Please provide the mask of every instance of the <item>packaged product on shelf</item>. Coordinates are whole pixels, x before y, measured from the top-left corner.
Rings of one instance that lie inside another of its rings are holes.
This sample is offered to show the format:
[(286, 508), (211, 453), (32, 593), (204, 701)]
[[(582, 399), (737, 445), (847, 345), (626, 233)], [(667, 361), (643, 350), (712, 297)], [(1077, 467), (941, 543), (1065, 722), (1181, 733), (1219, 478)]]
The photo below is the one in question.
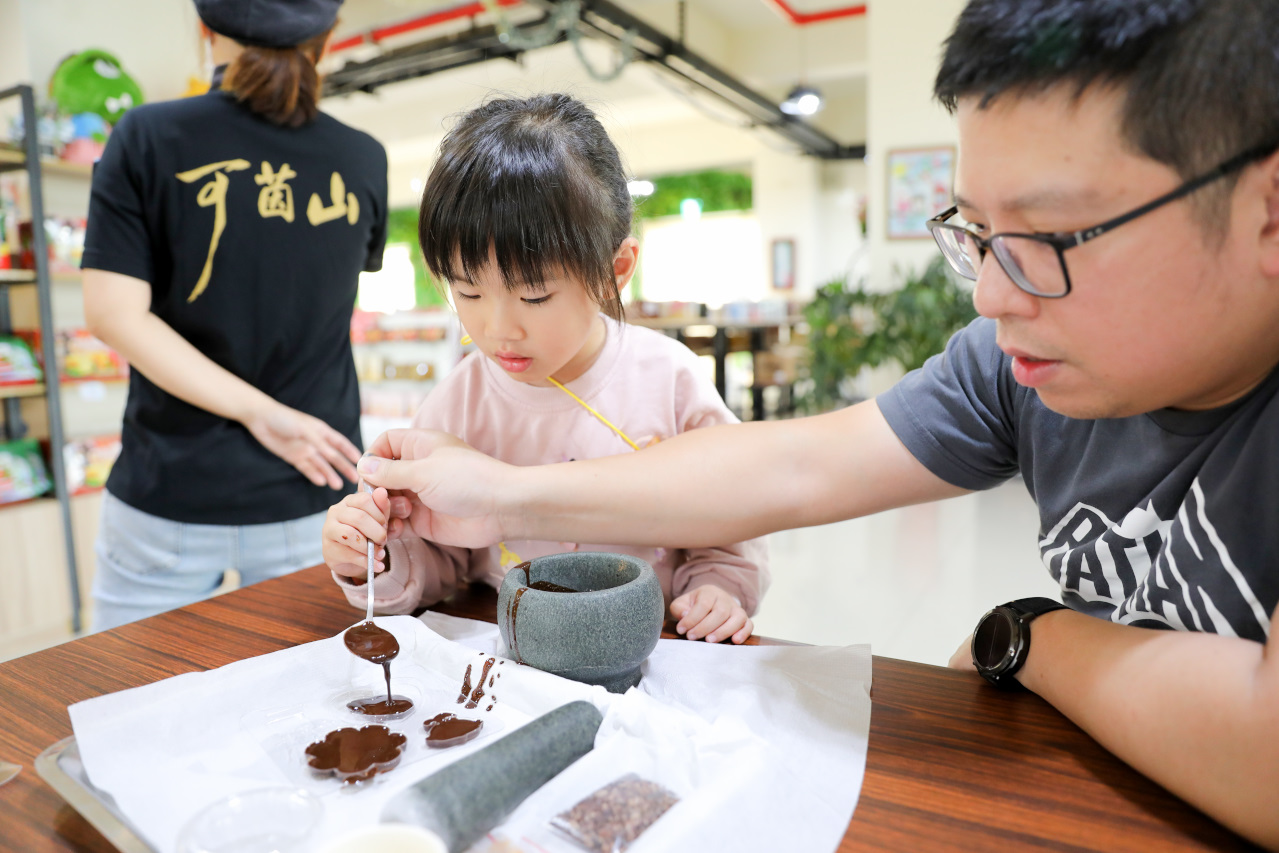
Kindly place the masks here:
[(120, 355), (94, 336), (86, 329), (69, 329), (56, 332), (56, 350), (61, 376), (71, 379), (113, 379), (126, 377), (128, 373), (127, 365)]
[(64, 274), (78, 271), (82, 257), (87, 223), (84, 218), (46, 217), (45, 226), (51, 272)]
[[(58, 275), (78, 272), (83, 250), (87, 223), (84, 218), (49, 217), (44, 220), (46, 247), (50, 272)], [(17, 257), (15, 267), (23, 269), (35, 269), (34, 233), (31, 220), (22, 220), (17, 225), (17, 246), (9, 248)]]
[(78, 494), (94, 491), (105, 486), (110, 470), (121, 450), (121, 440), (119, 436), (100, 436), (67, 442), (63, 449), (68, 488), (71, 493)]
[(0, 503), (11, 503), (37, 497), (49, 491), (52, 485), (38, 442), (32, 439), (27, 439), (0, 444)]
[(22, 338), (4, 335), (0, 340), (0, 385), (33, 384), (42, 380), (43, 374), (38, 361), (30, 344)]

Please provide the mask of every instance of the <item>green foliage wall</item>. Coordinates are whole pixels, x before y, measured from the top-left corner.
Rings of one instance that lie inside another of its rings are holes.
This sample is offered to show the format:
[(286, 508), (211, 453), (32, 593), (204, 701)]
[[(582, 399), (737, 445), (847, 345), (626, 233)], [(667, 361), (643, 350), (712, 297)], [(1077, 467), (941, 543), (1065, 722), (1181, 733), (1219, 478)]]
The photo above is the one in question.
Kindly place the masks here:
[(744, 173), (716, 170), (706, 170), (698, 172), (653, 178), (654, 193), (636, 201), (636, 217), (643, 219), (680, 215), (680, 202), (689, 198), (699, 199), (703, 212), (752, 209), (752, 181), (750, 176)]
[(410, 247), (410, 256), (415, 272), (415, 299), (417, 308), (448, 305), (424, 264), (418, 242), (418, 211), (415, 207), (388, 210), (387, 243), (407, 243)]

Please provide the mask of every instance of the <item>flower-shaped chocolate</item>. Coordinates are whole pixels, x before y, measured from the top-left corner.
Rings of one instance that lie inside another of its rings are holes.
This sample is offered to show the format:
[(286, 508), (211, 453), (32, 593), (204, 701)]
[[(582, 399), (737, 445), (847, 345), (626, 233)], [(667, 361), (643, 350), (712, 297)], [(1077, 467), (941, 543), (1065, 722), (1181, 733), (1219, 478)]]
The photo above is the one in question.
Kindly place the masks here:
[(333, 775), (348, 784), (365, 781), (380, 772), (384, 773), (398, 765), (407, 740), (405, 735), (391, 731), (386, 726), (370, 725), (359, 729), (348, 727), (329, 732), (322, 740), (311, 744), (305, 749), (309, 765), (318, 775)]

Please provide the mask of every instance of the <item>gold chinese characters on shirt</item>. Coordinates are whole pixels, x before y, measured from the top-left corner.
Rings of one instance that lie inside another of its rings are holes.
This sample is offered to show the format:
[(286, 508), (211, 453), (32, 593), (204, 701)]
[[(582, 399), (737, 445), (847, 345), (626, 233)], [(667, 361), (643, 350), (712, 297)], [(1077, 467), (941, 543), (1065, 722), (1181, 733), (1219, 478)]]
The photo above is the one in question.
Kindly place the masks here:
[[(214, 258), (227, 223), (227, 198), (231, 183), (230, 173), (247, 170), (251, 165), (248, 160), (236, 158), (207, 164), (175, 174), (178, 180), (190, 185), (208, 177), (208, 182), (201, 186), (196, 198), (198, 207), (214, 207), (213, 229), (205, 262), (200, 276), (187, 299), (188, 303), (195, 301), (206, 289), (212, 274)], [(289, 182), (299, 175), (287, 162), (277, 168), (264, 160), (259, 172), (252, 177), (258, 188), (257, 209), (260, 219), (279, 218), (291, 224), (295, 221), (293, 189)], [(330, 196), (328, 206), (317, 193), (312, 193), (307, 204), (307, 220), (313, 228), (344, 219), (352, 226), (359, 222), (360, 209), (357, 197), (346, 189), (345, 181), (339, 172), (333, 171), (330, 177)]]

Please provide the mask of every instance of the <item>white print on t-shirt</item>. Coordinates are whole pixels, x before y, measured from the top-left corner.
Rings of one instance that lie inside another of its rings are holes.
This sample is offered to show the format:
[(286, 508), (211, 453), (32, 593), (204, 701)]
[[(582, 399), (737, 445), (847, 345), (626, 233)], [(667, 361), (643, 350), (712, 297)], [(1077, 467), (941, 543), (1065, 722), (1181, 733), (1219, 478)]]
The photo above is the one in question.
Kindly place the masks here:
[(1202, 489), (1196, 478), (1173, 520), (1162, 520), (1149, 502), (1133, 509), (1116, 525), (1100, 509), (1080, 502), (1039, 543), (1044, 563), (1061, 587), (1068, 604), (1071, 597), (1083, 600), (1084, 609), (1122, 624), (1157, 622), (1178, 630), (1208, 631), (1229, 636), (1268, 637), (1270, 628), (1269, 617), (1209, 519)]

